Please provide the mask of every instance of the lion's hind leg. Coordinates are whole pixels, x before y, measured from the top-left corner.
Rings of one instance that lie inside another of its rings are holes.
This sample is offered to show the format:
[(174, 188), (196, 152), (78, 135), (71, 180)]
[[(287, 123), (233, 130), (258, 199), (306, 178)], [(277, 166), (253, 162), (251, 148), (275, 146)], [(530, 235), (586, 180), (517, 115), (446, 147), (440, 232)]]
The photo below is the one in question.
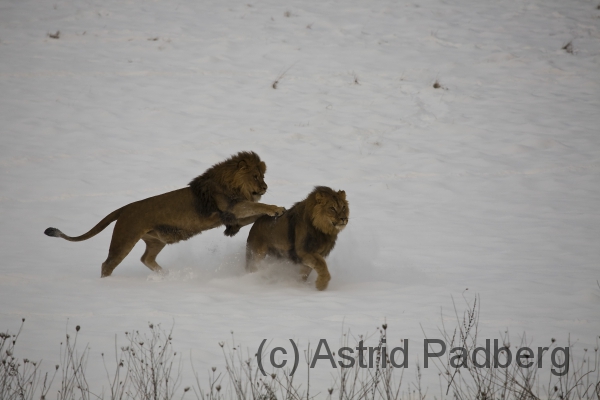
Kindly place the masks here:
[(108, 257), (102, 265), (101, 273), (101, 277), (106, 277), (111, 275), (113, 271), (131, 251), (137, 242), (141, 238), (137, 237), (137, 238), (129, 240), (125, 242), (114, 244), (114, 238), (110, 245)]
[(302, 281), (306, 282), (309, 276), (313, 269), (310, 267), (305, 265), (301, 265), (300, 272), (300, 276), (302, 280)]
[(258, 269), (258, 264), (267, 256), (268, 250), (267, 246), (255, 245), (257, 244), (252, 245), (249, 241), (246, 247), (246, 272), (256, 272)]
[(156, 262), (156, 257), (165, 246), (167, 244), (149, 234), (145, 234), (147, 235), (142, 236), (142, 240), (146, 243), (146, 249), (144, 253), (141, 258), (142, 263), (154, 272), (158, 272), (162, 271), (162, 267)]
[(108, 257), (102, 265), (101, 273), (101, 277), (106, 277), (111, 275), (114, 270), (131, 251), (135, 245), (141, 238), (144, 234), (144, 232), (137, 232), (129, 230), (125, 223), (123, 224), (118, 220), (114, 229), (109, 249)]

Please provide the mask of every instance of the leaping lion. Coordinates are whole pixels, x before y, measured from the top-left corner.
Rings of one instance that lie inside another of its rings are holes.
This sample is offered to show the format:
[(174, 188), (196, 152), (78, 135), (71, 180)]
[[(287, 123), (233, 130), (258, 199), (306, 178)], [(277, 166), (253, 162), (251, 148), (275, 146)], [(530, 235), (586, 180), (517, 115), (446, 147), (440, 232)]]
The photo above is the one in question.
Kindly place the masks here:
[(203, 231), (226, 225), (225, 235), (234, 236), (242, 226), (250, 224), (263, 215), (276, 217), (285, 213), (285, 208), (258, 202), (267, 189), (267, 185), (264, 180), (266, 165), (255, 152), (240, 152), (226, 160), (216, 164), (191, 181), (187, 187), (131, 203), (110, 213), (88, 232), (80, 236), (72, 237), (66, 235), (56, 228), (47, 228), (44, 233), (49, 236), (58, 237), (75, 242), (84, 241), (98, 234), (114, 221), (116, 221), (106, 261), (102, 264), (101, 277), (110, 276), (114, 270), (129, 253), (141, 238), (146, 244), (146, 249), (141, 259), (142, 263), (155, 272), (163, 270), (155, 258), (166, 245), (189, 239)]

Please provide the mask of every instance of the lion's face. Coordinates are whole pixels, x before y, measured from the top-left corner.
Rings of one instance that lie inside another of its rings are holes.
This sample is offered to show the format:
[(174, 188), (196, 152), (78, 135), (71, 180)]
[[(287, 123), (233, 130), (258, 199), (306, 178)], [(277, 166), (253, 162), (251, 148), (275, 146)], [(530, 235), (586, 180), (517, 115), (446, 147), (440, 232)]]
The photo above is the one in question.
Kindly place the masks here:
[(252, 165), (245, 161), (241, 161), (238, 166), (238, 169), (236, 173), (235, 180), (240, 190), (247, 199), (251, 199), (255, 202), (259, 201), (262, 195), (266, 193), (268, 187), (264, 180), (264, 175), (266, 171), (266, 164), (262, 161), (256, 165)]
[(317, 228), (326, 233), (331, 234), (338, 233), (346, 227), (349, 217), (349, 205), (347, 201), (345, 192), (340, 190), (340, 191), (332, 193), (322, 192), (317, 192), (315, 195), (315, 199), (316, 203), (313, 212), (313, 223)]

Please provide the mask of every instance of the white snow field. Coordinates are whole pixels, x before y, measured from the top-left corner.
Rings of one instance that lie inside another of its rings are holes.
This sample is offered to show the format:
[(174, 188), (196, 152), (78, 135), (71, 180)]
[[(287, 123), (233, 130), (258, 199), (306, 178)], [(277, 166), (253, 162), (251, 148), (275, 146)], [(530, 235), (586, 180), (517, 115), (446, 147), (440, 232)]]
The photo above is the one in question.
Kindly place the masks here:
[[(148, 321), (173, 330), (173, 347), (183, 355), (183, 386), (193, 385), (190, 357), (202, 380), (210, 366), (224, 367), (219, 341), (230, 341), (230, 330), (240, 344), (254, 352), (264, 338), (283, 344), (297, 338), (301, 350), (323, 338), (336, 345), (343, 329), (370, 335), (387, 320), (390, 342), (411, 341), (408, 381), (416, 376), (416, 359), (422, 360), (423, 331), (436, 338), (442, 319), (450, 325), (454, 322), (453, 297), (460, 313), (479, 293), (481, 300), (480, 338), (496, 339), (507, 329), (515, 340), (525, 334), (532, 346), (567, 345), (570, 336), (574, 354), (597, 346), (600, 328), (600, 11), (598, 1), (574, 0), (273, 1), (7, 0), (0, 4), (0, 331), (17, 331), (23, 317), (27, 319), (17, 347), (20, 356), (40, 361), (49, 371), (57, 362), (64, 335), (80, 324), (79, 344), (89, 344), (88, 379), (96, 393), (107, 382), (99, 353), (113, 354), (115, 339), (125, 345), (124, 331), (147, 329)], [(141, 241), (109, 278), (100, 279), (100, 265), (106, 258), (113, 225), (91, 240), (75, 244), (42, 234), (51, 225), (74, 237), (87, 231), (108, 213), (128, 203), (182, 187), (213, 164), (241, 150), (255, 150), (267, 164), (265, 203), (289, 207), (320, 184), (347, 191), (351, 220), (328, 259), (332, 279), (326, 292), (315, 291), (313, 275), (307, 284), (298, 280), (292, 266), (278, 263), (252, 275), (243, 270), (247, 226), (231, 239), (219, 228), (166, 248), (157, 259), (168, 274), (156, 275), (138, 261), (144, 249)], [(311, 387), (323, 397), (337, 371), (321, 364), (311, 378)], [(437, 369), (423, 370), (426, 387), (439, 394)]]

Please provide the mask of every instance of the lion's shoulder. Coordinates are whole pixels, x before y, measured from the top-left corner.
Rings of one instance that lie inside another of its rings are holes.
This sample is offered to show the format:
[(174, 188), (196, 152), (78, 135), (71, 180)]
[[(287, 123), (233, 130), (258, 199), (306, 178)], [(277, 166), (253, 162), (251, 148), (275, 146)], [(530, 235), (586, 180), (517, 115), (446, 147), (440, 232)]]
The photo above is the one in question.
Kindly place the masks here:
[(200, 215), (207, 216), (219, 211), (215, 198), (215, 195), (220, 192), (219, 188), (215, 181), (211, 179), (205, 173), (193, 179), (189, 184), (191, 190), (194, 197), (196, 209)]

